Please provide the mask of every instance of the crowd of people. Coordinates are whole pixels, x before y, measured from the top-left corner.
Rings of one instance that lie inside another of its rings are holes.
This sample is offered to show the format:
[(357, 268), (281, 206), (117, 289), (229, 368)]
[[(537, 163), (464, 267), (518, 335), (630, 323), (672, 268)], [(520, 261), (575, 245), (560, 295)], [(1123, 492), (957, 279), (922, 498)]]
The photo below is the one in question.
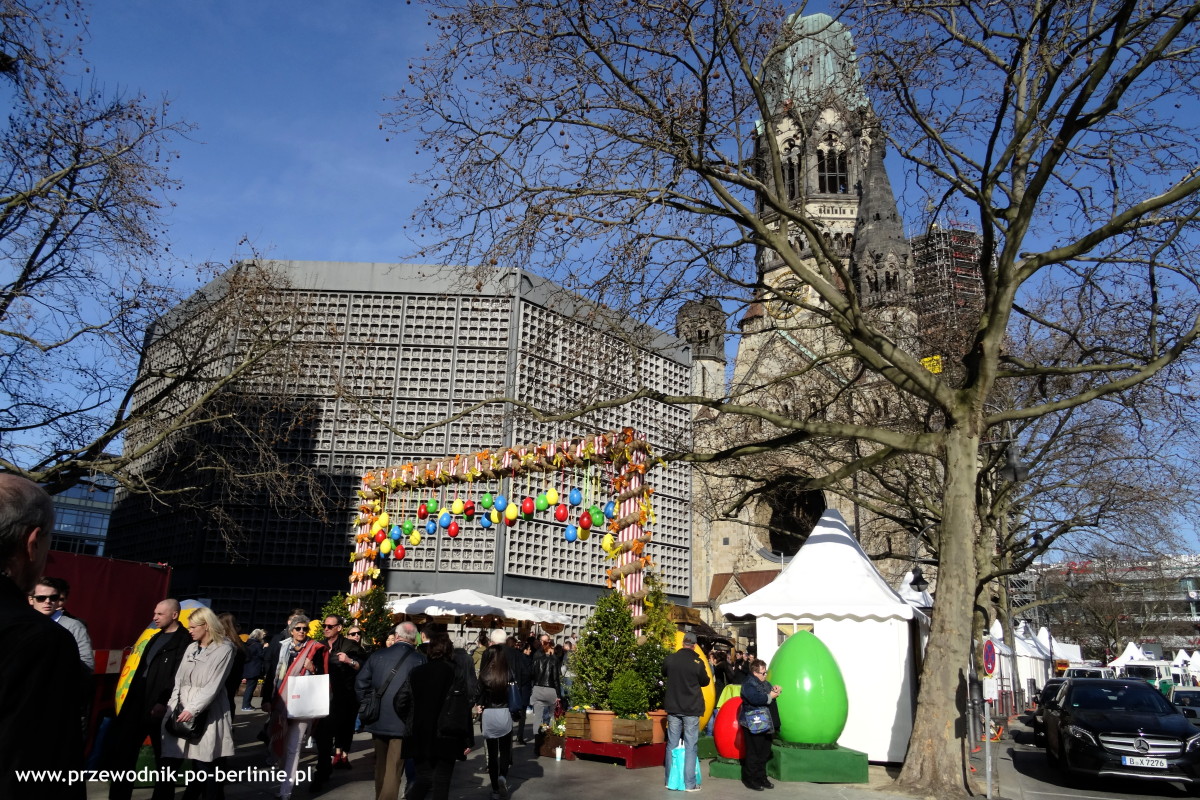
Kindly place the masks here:
[[(318, 794), (335, 769), (352, 769), (351, 746), (357, 724), (372, 737), (375, 757), (374, 779), (376, 800), (397, 800), (406, 777), (405, 800), (446, 800), (455, 767), (474, 748), (476, 729), (484, 739), (492, 800), (506, 800), (514, 740), (523, 745), (547, 722), (571, 689), (573, 641), (555, 643), (547, 633), (521, 641), (500, 629), (482, 632), (469, 650), (454, 646), (443, 628), (401, 622), (382, 645), (368, 653), (362, 627), (335, 614), (323, 617), (321, 638), (310, 637), (310, 619), (302, 608), (293, 609), (283, 630), (273, 637), (257, 628), (243, 640), (233, 616), (193, 607), (183, 623), (180, 602), (166, 598), (153, 609), (154, 634), (144, 644), (119, 709), (103, 741), (104, 768), (129, 775), (137, 765), (143, 742), (149, 739), (156, 764), (153, 800), (174, 798), (172, 771), (188, 759), (194, 779), (184, 790), (184, 798), (223, 798), (223, 783), (216, 778), (234, 752), (233, 725), (240, 690), (242, 711), (250, 710), (261, 681), (265, 758), (283, 777), (277, 795), (287, 800), (302, 781)], [(17, 770), (49, 770), (58, 775), (83, 768), (83, 723), (92, 653), (85, 625), (64, 610), (70, 586), (43, 573), (55, 517), (49, 498), (35, 483), (0, 473), (0, 633), (26, 645), (0, 652), (0, 797), (85, 798), (85, 783), (47, 777), (19, 782)], [(689, 634), (682, 649), (668, 657), (664, 670), (669, 744), (684, 743), (686, 790), (696, 791), (695, 749), (708, 674)], [(735, 652), (732, 659), (713, 654), (712, 672), (718, 686), (741, 685), (745, 705), (770, 706), (779, 690), (764, 684), (766, 665)], [(770, 739), (748, 733), (742, 780), (752, 789), (769, 787), (764, 770)], [(306, 739), (317, 749), (311, 780), (300, 777), (300, 760)], [(128, 800), (133, 784), (115, 779), (109, 786), (109, 800)], [(38, 654), (36, 666), (21, 658), (26, 651)]]

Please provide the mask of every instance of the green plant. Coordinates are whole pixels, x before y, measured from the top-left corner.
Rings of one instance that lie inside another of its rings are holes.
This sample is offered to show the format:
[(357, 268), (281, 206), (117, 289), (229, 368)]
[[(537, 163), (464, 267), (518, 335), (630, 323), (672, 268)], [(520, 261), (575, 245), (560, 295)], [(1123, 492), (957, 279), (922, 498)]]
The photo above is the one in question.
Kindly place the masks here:
[(610, 688), (617, 674), (629, 668), (636, 644), (632, 617), (622, 595), (614, 591), (598, 598), (595, 612), (587, 621), (572, 659), (575, 676), (570, 695), (571, 705), (585, 705), (599, 709), (609, 709)]
[(609, 688), (609, 706), (614, 713), (623, 718), (643, 717), (649, 709), (649, 702), (646, 685), (642, 677), (633, 669), (625, 669), (617, 674)]
[(667, 600), (660, 575), (654, 571), (645, 571), (644, 576), (644, 585), (647, 593), (642, 602), (646, 622), (643, 628), (643, 633), (648, 641), (656, 641), (666, 648), (673, 650), (677, 628), (670, 615), (670, 604)]
[[(344, 620), (349, 621), (349, 609), (346, 596), (342, 593), (338, 593), (329, 599), (323, 606), (319, 619), (322, 623), (329, 616), (339, 616)], [(324, 628), (314, 637), (321, 641), (325, 639)]]
[(666, 657), (673, 651), (656, 638), (648, 638), (645, 642), (637, 646), (632, 656), (631, 669), (642, 682), (647, 698), (647, 710), (661, 709), (664, 698), (665, 688), (663, 676), (663, 665)]
[(386, 594), (381, 587), (375, 585), (362, 599), (360, 614), (357, 620), (364, 633), (364, 644), (369, 644), (373, 647), (380, 647), (384, 645), (389, 634), (393, 633), (394, 627), (392, 614), (386, 607)]

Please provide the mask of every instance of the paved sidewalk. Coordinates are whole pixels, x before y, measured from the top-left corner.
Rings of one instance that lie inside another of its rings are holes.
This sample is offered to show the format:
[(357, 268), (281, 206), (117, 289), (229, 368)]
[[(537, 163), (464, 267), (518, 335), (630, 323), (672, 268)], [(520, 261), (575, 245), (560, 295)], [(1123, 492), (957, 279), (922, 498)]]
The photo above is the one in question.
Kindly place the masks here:
[[(630, 800), (634, 798), (682, 800), (684, 793), (665, 790), (662, 768), (628, 770), (619, 762), (587, 759), (557, 762), (553, 759), (536, 758), (533, 745), (514, 745), (514, 762), (508, 778), (512, 800)], [(869, 784), (816, 784), (775, 782), (777, 789), (753, 794), (736, 781), (703, 777), (700, 796), (715, 800), (746, 800), (750, 795), (762, 800), (914, 800), (893, 788), (895, 770), (871, 765)], [(351, 770), (335, 770), (332, 779), (320, 793), (313, 795), (306, 786), (297, 787), (294, 800), (317, 797), (327, 800), (374, 800), (374, 754), (370, 736), (361, 733), (355, 738)], [(249, 774), (249, 770), (266, 770), (264, 746), (255, 738), (266, 717), (258, 711), (238, 715), (235, 725), (236, 753), (228, 767)], [(490, 791), (481, 737), (477, 737), (477, 749), (456, 768), (450, 794), (451, 800), (488, 800)], [(225, 785), (225, 795), (228, 800), (264, 800), (277, 795), (278, 783), (259, 779)], [(995, 769), (1001, 791), (993, 791), (993, 797), (1022, 798), (1004, 791), (1017, 783), (1004, 776), (1012, 771), (1011, 757), (1004, 759), (1009, 741), (994, 746)], [(90, 783), (88, 800), (107, 798), (107, 783)], [(151, 788), (135, 789), (133, 800), (150, 800)], [(316, 753), (306, 750), (300, 766), (311, 766)]]

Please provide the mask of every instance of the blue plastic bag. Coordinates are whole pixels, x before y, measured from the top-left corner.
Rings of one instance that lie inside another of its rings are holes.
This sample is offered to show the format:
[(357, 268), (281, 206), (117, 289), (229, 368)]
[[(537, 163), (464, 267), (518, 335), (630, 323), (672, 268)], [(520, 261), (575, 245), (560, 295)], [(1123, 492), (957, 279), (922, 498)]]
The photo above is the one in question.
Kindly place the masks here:
[[(670, 776), (667, 783), (668, 790), (684, 791), (686, 787), (684, 775), (684, 764), (685, 748), (682, 744), (667, 753), (670, 760)], [(696, 787), (701, 786), (701, 770), (700, 761), (697, 755), (695, 761), (696, 773)]]

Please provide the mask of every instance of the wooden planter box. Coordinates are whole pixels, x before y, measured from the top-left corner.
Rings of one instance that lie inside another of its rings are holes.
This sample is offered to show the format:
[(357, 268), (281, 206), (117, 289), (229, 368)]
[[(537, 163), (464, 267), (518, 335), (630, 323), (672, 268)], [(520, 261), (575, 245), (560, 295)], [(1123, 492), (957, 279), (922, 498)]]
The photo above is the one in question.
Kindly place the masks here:
[(636, 745), (651, 743), (653, 736), (653, 721), (649, 719), (641, 719), (631, 720), (618, 718), (613, 721), (613, 741), (616, 743)]
[(587, 716), (586, 712), (582, 712), (568, 711), (565, 715), (566, 735), (567, 737), (587, 739), (590, 735)]

